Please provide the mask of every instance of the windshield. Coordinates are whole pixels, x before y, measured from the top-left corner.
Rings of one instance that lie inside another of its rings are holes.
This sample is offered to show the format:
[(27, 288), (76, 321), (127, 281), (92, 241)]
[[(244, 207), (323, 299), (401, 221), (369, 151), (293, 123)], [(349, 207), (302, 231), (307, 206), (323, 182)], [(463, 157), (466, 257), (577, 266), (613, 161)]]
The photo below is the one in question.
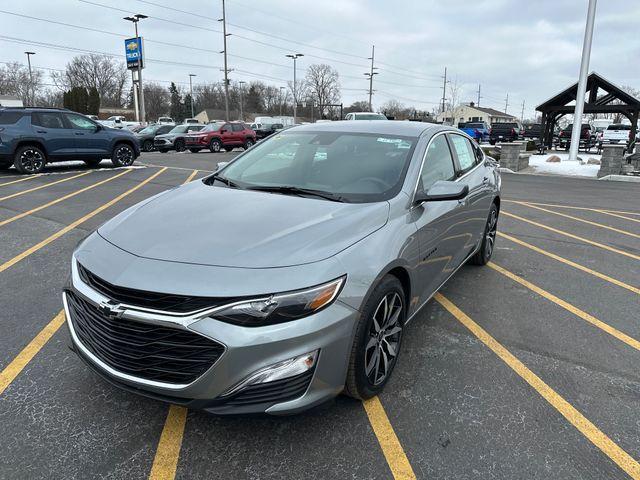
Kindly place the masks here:
[(168, 133), (183, 133), (187, 132), (190, 125), (180, 125), (175, 127)]
[(400, 189), (416, 142), (415, 138), (369, 134), (360, 134), (332, 132), (301, 133), (289, 132), (278, 134), (250, 149), (222, 171), (221, 176), (243, 188), (266, 187), (291, 187), (315, 190), (337, 195), (348, 202), (375, 202), (392, 198)]
[(387, 120), (386, 116), (385, 116), (381, 114), (369, 113), (371, 114), (355, 114), (354, 118), (357, 120)]
[(156, 132), (161, 126), (162, 125), (154, 125), (146, 127), (139, 132), (141, 134), (151, 134)]
[(202, 130), (199, 130), (202, 132), (213, 131), (217, 131), (225, 124), (223, 123), (209, 123), (211, 124), (207, 124)]

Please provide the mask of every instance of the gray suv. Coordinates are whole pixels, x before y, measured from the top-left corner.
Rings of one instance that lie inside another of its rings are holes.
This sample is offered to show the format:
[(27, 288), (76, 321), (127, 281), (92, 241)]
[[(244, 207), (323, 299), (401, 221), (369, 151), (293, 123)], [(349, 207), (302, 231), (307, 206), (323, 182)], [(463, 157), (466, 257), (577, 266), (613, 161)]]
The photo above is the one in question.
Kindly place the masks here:
[(209, 177), (152, 197), (114, 217), (78, 246), (71, 261), (72, 275), (62, 296), (73, 349), (97, 373), (122, 388), (157, 399), (219, 414), (259, 412), (282, 414), (301, 411), (342, 393), (363, 400), (381, 392), (394, 370), (407, 325), (454, 272), (467, 262), (483, 266), (493, 253), (500, 202), (500, 177), (495, 163), (465, 134), (452, 128), (420, 123), (383, 121), (357, 122), (346, 121), (299, 126), (276, 134), (247, 151)]

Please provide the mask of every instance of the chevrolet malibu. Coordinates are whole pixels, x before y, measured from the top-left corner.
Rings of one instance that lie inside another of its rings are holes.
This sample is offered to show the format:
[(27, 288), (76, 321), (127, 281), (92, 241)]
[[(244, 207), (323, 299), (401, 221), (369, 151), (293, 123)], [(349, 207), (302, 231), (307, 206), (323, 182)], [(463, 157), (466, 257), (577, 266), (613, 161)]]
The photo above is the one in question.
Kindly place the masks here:
[(408, 324), (444, 283), (465, 263), (485, 265), (493, 253), (500, 202), (500, 177), (495, 163), (461, 130), (428, 124), (384, 121), (342, 122), (300, 126), (278, 133), (235, 158), (212, 175), (148, 199), (116, 216), (83, 241), (73, 254), (70, 280), (62, 295), (73, 349), (95, 372), (121, 388), (161, 400), (219, 414), (257, 413), (286, 414), (307, 409), (341, 393), (360, 399), (370, 398), (383, 390), (395, 367)]

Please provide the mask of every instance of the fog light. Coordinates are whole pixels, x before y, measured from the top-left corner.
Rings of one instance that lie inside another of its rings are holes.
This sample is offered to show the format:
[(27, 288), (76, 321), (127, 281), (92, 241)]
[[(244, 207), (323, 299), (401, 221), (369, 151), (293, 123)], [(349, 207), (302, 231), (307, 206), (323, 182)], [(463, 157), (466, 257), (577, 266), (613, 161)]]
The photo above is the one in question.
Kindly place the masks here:
[(231, 395), (249, 386), (259, 384), (275, 381), (299, 375), (306, 372), (315, 366), (319, 350), (314, 351), (262, 368), (228, 390), (220, 396), (225, 397)]

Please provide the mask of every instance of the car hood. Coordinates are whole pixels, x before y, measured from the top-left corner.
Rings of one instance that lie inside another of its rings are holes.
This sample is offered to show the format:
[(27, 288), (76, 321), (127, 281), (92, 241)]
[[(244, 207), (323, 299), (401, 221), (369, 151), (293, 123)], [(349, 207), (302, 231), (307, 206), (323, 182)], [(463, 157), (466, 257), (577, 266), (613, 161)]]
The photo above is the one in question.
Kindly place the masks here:
[(204, 265), (249, 268), (268, 268), (298, 265), (315, 262), (328, 258), (347, 248), (386, 224), (389, 213), (389, 204), (385, 202), (363, 204), (340, 203), (318, 199), (211, 186), (197, 181), (152, 198), (125, 211), (98, 229), (98, 233), (110, 243), (136, 256), (152, 259)]
[(168, 133), (166, 134), (156, 135), (155, 138), (163, 139), (172, 140), (180, 136), (184, 136), (186, 134), (184, 133)]

